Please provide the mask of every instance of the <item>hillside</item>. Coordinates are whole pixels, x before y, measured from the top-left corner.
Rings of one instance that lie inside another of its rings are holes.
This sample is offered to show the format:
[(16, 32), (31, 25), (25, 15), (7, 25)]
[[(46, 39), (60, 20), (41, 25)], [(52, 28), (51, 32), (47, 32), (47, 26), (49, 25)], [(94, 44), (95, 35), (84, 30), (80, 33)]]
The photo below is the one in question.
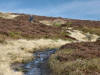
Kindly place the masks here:
[(56, 54), (52, 55), (49, 61), (49, 63), (54, 75), (74, 75), (72, 74), (77, 75), (99, 75), (100, 73), (100, 62), (99, 64), (100, 60), (100, 41), (95, 41), (97, 42), (85, 42), (77, 43), (67, 44), (61, 47), (62, 48), (58, 51), (57, 52)]
[[(13, 13), (4, 13), (0, 12), (0, 59), (0, 75), (30, 75), (25, 73), (33, 68), (28, 69), (23, 68), (23, 65), (25, 65), (30, 62), (37, 59), (43, 61), (42, 64), (42, 68), (45, 72), (45, 68), (51, 72), (52, 72), (52, 75), (74, 75), (99, 75), (100, 73), (100, 67), (98, 67), (100, 64), (99, 65), (100, 59), (99, 51), (100, 49), (100, 21), (80, 20), (72, 19), (57, 17), (50, 17), (34, 15), (25, 14)], [(55, 51), (54, 55), (51, 51), (52, 55), (49, 53), (45, 54), (47, 53), (44, 51), (50, 52), (50, 50), (55, 50), (54, 53)], [(35, 53), (37, 53), (37, 55), (39, 51), (40, 55), (35, 56), (34, 52)], [(41, 54), (41, 50), (43, 52), (44, 56), (44, 58)], [(46, 59), (46, 62), (44, 63), (45, 62), (41, 59)], [(49, 75), (47, 71), (45, 75)], [(39, 69), (41, 71), (41, 66), (38, 67), (40, 67)], [(51, 56), (50, 56), (46, 54), (50, 54)], [(49, 56), (51, 58), (48, 60)], [(16, 66), (11, 66), (14, 65), (17, 64)], [(17, 69), (17, 71), (13, 71), (16, 69)], [(35, 66), (33, 65), (32, 65), (33, 67)], [(39, 70), (37, 69), (35, 69), (35, 70)], [(39, 71), (34, 72), (35, 73)], [(39, 65), (41, 64), (40, 62)], [(44, 71), (43, 74), (45, 73)]]
[[(12, 34), (18, 35), (15, 37), (22, 37), (20, 36), (24, 37), (22, 36), (33, 38), (35, 38), (36, 35), (36, 38), (43, 37), (49, 38), (50, 37), (55, 37), (64, 38), (68, 36), (63, 34), (65, 34), (62, 29), (66, 28), (67, 26), (72, 27), (76, 29), (78, 29), (89, 32), (99, 34), (100, 22), (100, 21), (96, 21), (82, 20), (66, 19), (60, 18), (54, 17), (56, 18), (51, 17), (39, 16), (33, 15), (32, 18), (33, 16), (33, 20), (31, 22), (29, 21), (31, 17), (31, 15), (19, 14), (10, 13), (9, 15), (19, 15), (15, 17), (16, 18), (10, 19), (6, 17), (2, 17), (1, 15), (0, 20), (0, 33), (7, 36), (12, 36)], [(91, 30), (89, 29), (90, 27), (91, 29)]]

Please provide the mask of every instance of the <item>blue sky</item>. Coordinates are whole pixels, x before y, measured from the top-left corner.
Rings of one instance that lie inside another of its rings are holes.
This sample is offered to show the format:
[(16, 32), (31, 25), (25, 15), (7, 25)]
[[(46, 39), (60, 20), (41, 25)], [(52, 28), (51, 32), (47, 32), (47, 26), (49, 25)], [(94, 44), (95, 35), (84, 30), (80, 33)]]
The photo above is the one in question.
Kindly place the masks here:
[(0, 11), (3, 12), (15, 12), (20, 13), (33, 14), (45, 16), (49, 16), (62, 17), (68, 18), (79, 19), (83, 19), (96, 20), (100, 20), (100, 0), (0, 0)]

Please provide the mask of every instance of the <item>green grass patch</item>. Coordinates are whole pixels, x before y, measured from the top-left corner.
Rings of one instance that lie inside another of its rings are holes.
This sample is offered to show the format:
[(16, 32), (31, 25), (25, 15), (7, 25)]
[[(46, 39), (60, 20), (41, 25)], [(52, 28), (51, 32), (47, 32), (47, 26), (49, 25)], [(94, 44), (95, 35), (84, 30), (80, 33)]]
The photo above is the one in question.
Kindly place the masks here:
[(61, 24), (59, 23), (54, 23), (54, 26), (61, 26)]
[(21, 38), (21, 32), (9, 32), (9, 36), (13, 38)]

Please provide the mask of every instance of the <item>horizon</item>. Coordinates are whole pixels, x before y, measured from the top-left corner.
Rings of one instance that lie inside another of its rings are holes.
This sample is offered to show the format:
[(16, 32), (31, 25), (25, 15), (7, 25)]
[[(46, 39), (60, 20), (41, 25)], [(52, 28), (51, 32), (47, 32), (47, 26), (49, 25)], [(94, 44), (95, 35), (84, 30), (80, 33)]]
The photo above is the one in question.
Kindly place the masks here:
[(19, 13), (30, 14), (43, 16), (54, 17), (59, 17), (73, 19), (89, 20), (96, 20), (96, 21), (100, 20), (100, 14), (99, 16), (100, 11), (99, 6), (100, 8), (100, 1), (96, 0), (83, 0), (85, 1), (79, 0), (61, 0), (63, 1), (57, 0), (43, 0), (45, 1), (39, 0), (20, 0), (22, 1), (18, 0), (1, 0), (0, 5), (0, 11), (3, 12)]

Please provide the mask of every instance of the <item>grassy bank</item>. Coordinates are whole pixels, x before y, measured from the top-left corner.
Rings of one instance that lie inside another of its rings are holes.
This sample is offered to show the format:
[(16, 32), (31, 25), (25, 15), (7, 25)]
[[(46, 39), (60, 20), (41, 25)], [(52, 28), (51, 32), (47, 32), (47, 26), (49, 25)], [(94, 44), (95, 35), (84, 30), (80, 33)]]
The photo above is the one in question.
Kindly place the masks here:
[(30, 40), (21, 39), (17, 40), (5, 40), (5, 42), (1, 43), (0, 44), (0, 75), (21, 75), (24, 73), (20, 72), (16, 72), (11, 69), (10, 65), (13, 63), (23, 63), (31, 61), (33, 58), (34, 60), (33, 53), (34, 52), (38, 50), (42, 50), (50, 48), (59, 48), (60, 46), (66, 44), (64, 43), (69, 43), (68, 41), (60, 40), (60, 39), (58, 40), (44, 39)]
[(49, 60), (49, 64), (51, 69), (52, 69), (53, 73), (53, 75), (99, 75), (100, 73), (100, 62), (99, 64), (100, 60), (100, 41), (96, 41), (98, 42), (93, 42), (89, 43), (91, 42), (83, 43), (78, 43), (68, 44), (64, 45), (59, 51), (58, 50), (56, 54), (53, 54)]

